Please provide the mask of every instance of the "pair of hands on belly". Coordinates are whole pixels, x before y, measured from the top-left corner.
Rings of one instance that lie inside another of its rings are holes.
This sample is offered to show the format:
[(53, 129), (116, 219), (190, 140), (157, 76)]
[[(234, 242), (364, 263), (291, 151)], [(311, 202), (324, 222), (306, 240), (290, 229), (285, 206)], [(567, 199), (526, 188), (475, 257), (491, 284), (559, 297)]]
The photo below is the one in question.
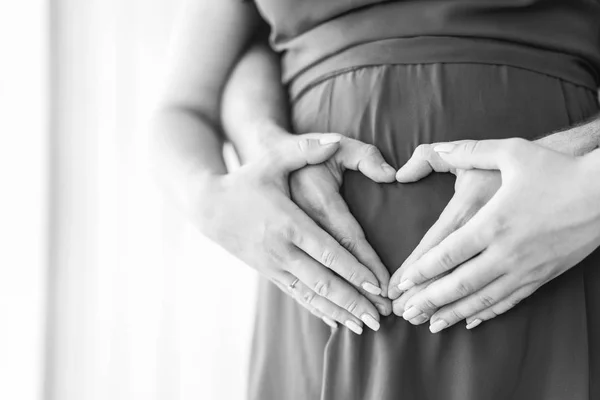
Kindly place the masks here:
[[(198, 199), (211, 190), (210, 201), (202, 200), (196, 222), (208, 236), (271, 280), (303, 306), (332, 326), (342, 323), (357, 334), (362, 333), (363, 323), (375, 330), (379, 329), (380, 315), (389, 315), (392, 311), (415, 325), (431, 321), (431, 332), (437, 332), (462, 320), (471, 328), (510, 309), (542, 285), (575, 265), (600, 245), (600, 193), (598, 156), (569, 157), (521, 139), (470, 141), (420, 146), (398, 173), (388, 165), (375, 147), (337, 135), (327, 134), (290, 135), (283, 132), (270, 138), (263, 154), (237, 171), (214, 179), (210, 187), (202, 186)], [(360, 226), (350, 213), (339, 192), (344, 169), (357, 170), (376, 182), (414, 182), (433, 172), (450, 172), (456, 175), (455, 195), (415, 250), (391, 278), (376, 253), (368, 243)]]
[(387, 298), (389, 273), (365, 238), (362, 229), (351, 215), (339, 192), (344, 169), (357, 170), (374, 181), (383, 183), (395, 181), (396, 170), (386, 163), (378, 150), (373, 146), (335, 134), (314, 134), (292, 135), (277, 129), (260, 147), (260, 154), (253, 155), (252, 159), (239, 169), (224, 175), (200, 179), (201, 184), (193, 190), (191, 198), (196, 210), (193, 220), (204, 234), (273, 282), (311, 312), (334, 328), (340, 322), (359, 335), (365, 324), (374, 330), (379, 329), (380, 315), (390, 315), (392, 311), (391, 300)]
[(420, 146), (409, 161), (398, 171), (397, 178), (400, 182), (414, 182), (433, 172), (450, 172), (456, 174), (455, 195), (411, 255), (391, 278), (389, 296), (393, 301), (394, 313), (417, 325), (430, 321), (430, 331), (436, 333), (465, 319), (468, 330), (509, 310), (546, 283), (575, 266), (600, 245), (600, 149), (581, 157), (567, 156), (522, 139), (467, 141)]

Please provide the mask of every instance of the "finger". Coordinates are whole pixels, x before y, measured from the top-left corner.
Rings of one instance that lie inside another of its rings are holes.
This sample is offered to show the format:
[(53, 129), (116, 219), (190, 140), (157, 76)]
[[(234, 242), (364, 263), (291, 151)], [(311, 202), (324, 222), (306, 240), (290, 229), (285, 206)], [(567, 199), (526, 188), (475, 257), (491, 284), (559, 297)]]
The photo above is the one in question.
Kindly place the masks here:
[(405, 311), (406, 307), (406, 303), (416, 294), (428, 287), (435, 280), (430, 280), (416, 286), (405, 292), (403, 292), (401, 296), (394, 300), (393, 299), (392, 305), (394, 314), (400, 317), (402, 317)]
[[(337, 328), (338, 326), (336, 320), (332, 319), (332, 317), (327, 315), (311, 305), (304, 302), (302, 296), (298, 296), (294, 295), (294, 288), (288, 285), (283, 284), (275, 279), (271, 279), (283, 292), (292, 296), (296, 302), (309, 311), (315, 316), (323, 320), (323, 322), (333, 328)], [(288, 273), (284, 273), (291, 277), (287, 280), (290, 282), (294, 282), (296, 278), (292, 275)], [(348, 317), (354, 319), (354, 316), (350, 316)], [(299, 280), (296, 285), (300, 283)]]
[[(370, 302), (354, 288), (341, 278), (328, 269), (324, 267), (299, 249), (290, 250), (291, 260), (287, 265), (291, 274), (299, 278), (299, 280), (316, 294), (330, 301), (334, 304), (358, 318), (365, 324), (375, 331), (379, 329), (379, 314), (371, 302)], [(307, 300), (313, 301), (315, 297), (311, 297)]]
[(298, 212), (294, 219), (296, 225), (287, 229), (288, 239), (299, 248), (309, 255), (314, 259), (346, 280), (355, 286), (375, 295), (381, 295), (381, 290), (380, 283), (374, 274), (367, 267), (362, 264), (333, 238), (319, 227), (312, 219), (302, 212)]
[[(362, 229), (350, 212), (342, 196), (335, 190), (322, 187), (314, 188), (307, 182), (311, 193), (322, 193), (322, 196), (299, 196), (293, 199), (299, 207), (310, 216), (322, 227), (339, 243), (362, 263), (373, 272), (380, 283), (381, 293), (387, 293), (387, 283), (389, 279), (389, 273), (377, 254), (366, 239)], [(368, 292), (361, 288), (361, 292), (375, 304), (380, 314), (388, 316), (391, 312), (391, 303), (389, 299)]]
[(281, 289), (292, 295), (296, 301), (315, 315), (323, 320), (328, 325), (334, 328), (337, 327), (337, 322), (341, 323), (358, 335), (362, 334), (363, 330), (363, 322), (347, 311), (335, 305), (330, 301), (317, 294), (293, 275), (286, 272), (282, 272), (288, 277), (282, 280), (292, 282)]
[(533, 294), (539, 287), (537, 284), (530, 284), (522, 287), (507, 297), (488, 308), (472, 316), (468, 317), (466, 321), (467, 325), (467, 329), (472, 329), (478, 326), (482, 323), (506, 312), (513, 308), (523, 300)]
[(343, 138), (341, 147), (335, 157), (338, 162), (346, 169), (359, 171), (372, 180), (376, 182), (393, 182), (395, 179), (396, 170), (385, 161), (380, 151), (374, 145), (365, 143), (360, 141), (348, 138)]
[(363, 322), (347, 311), (337, 306), (330, 301), (318, 295), (306, 285), (300, 282), (291, 290), (298, 302), (307, 307), (311, 307), (318, 311), (322, 315), (326, 317), (323, 321), (334, 328), (333, 323), (337, 328), (337, 322), (341, 323), (357, 335), (361, 335), (363, 331)]
[(403, 183), (408, 183), (417, 181), (425, 177), (433, 172), (450, 172), (452, 167), (440, 157), (438, 153), (432, 149), (437, 145), (435, 144), (422, 144), (417, 147), (408, 161), (400, 168), (396, 174), (396, 181)]
[(470, 220), (466, 224), (449, 235), (440, 243), (421, 257), (403, 273), (398, 288), (403, 291), (443, 273), (449, 271), (483, 251), (497, 234), (501, 227), (500, 219), (495, 216), (496, 205), (491, 200)]
[(518, 290), (522, 287), (522, 282), (517, 278), (510, 276), (502, 276), (476, 292), (453, 303), (439, 309), (436, 313), (432, 315), (430, 320), (433, 333), (436, 333), (461, 321), (485, 310), (492, 308)]
[(470, 212), (461, 209), (468, 209), (472, 206), (465, 202), (462, 196), (455, 195), (449, 202), (440, 215), (438, 219), (423, 237), (418, 245), (395, 273), (390, 280), (388, 295), (391, 299), (396, 299), (401, 295), (402, 291), (399, 287), (401, 278), (406, 270), (417, 260), (436, 246), (452, 233), (464, 224), (470, 217)]
[(496, 170), (510, 169), (513, 162), (520, 160), (522, 154), (531, 154), (532, 151), (537, 151), (542, 148), (524, 139), (516, 138), (511, 139), (491, 140), (470, 140), (459, 142), (452, 142), (439, 144), (434, 147), (434, 151), (436, 151), (445, 162), (455, 168), (466, 169), (498, 169)]
[(432, 315), (437, 309), (466, 297), (478, 291), (503, 275), (501, 263), (503, 258), (498, 257), (498, 253), (491, 251), (485, 251), (478, 256), (465, 263), (444, 277), (434, 282), (421, 292), (415, 295), (407, 302), (405, 312), (403, 316), (407, 321), (421, 314)]
[(273, 173), (288, 173), (310, 164), (318, 164), (323, 162), (330, 158), (340, 147), (341, 135), (337, 134), (314, 134), (291, 135), (281, 142), (282, 143), (270, 151), (259, 163), (259, 167)]

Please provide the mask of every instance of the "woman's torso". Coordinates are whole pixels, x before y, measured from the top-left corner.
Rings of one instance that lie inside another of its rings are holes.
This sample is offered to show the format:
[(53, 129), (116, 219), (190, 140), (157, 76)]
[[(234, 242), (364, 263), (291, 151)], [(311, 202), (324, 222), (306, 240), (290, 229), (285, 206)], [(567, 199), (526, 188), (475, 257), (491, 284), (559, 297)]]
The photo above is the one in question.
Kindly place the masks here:
[[(256, 0), (264, 16), (273, 26), (273, 47), (282, 51), (285, 79), (291, 86), (293, 127), (298, 133), (335, 131), (376, 145), (392, 165), (400, 167), (419, 144), (468, 138), (481, 139), (519, 136), (532, 139), (579, 122), (599, 112), (596, 89), (600, 56), (598, 2), (586, 0), (540, 1), (403, 1), (399, 2)], [(469, 332), (460, 324), (433, 336), (424, 325), (415, 327), (395, 315), (383, 318), (379, 333), (367, 330), (359, 337), (342, 327), (331, 330), (271, 284), (262, 282), (254, 346), (250, 390), (252, 399), (410, 399), (420, 400), (591, 399), (600, 396), (600, 257), (598, 250), (583, 263), (547, 285), (511, 311)], [(347, 172), (341, 194), (385, 265), (393, 272), (411, 252), (453, 195), (453, 176), (438, 173), (412, 185), (373, 183), (358, 173)]]
[[(271, 26), (271, 42), (274, 49), (282, 54), (283, 82), (302, 81), (291, 89), (295, 96), (314, 80), (335, 70), (358, 65), (426, 63), (439, 62), (475, 62), (516, 66), (541, 72), (590, 87), (599, 87), (600, 80), (600, 0), (425, 0), (403, 1), (359, 0), (256, 0), (257, 6), (265, 19)], [(327, 62), (331, 64), (311, 73), (314, 67)], [(351, 55), (346, 54), (348, 49), (352, 49)]]

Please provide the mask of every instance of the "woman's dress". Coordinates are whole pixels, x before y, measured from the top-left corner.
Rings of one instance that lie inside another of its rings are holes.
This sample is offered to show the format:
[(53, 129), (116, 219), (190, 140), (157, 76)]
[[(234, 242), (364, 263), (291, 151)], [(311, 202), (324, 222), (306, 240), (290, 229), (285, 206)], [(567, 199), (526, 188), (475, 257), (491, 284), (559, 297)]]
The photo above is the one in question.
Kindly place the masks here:
[[(394, 167), (402, 166), (419, 144), (453, 140), (519, 137), (534, 139), (588, 119), (599, 112), (597, 93), (600, 73), (600, 2), (588, 0), (538, 1), (441, 1), (257, 0), (258, 7), (272, 27), (272, 45), (283, 54), (284, 80), (289, 86), (295, 132), (338, 132), (377, 146)], [(579, 265), (544, 286), (512, 310), (469, 331), (460, 323), (435, 335), (430, 333), (427, 325), (415, 326), (394, 315), (383, 317), (378, 333), (367, 329), (359, 337), (342, 326), (332, 330), (269, 282), (261, 280), (250, 370), (249, 398), (259, 400), (353, 399), (462, 400), (577, 400), (600, 399), (600, 250), (596, 251)], [(341, 194), (391, 274), (402, 264), (454, 194), (454, 176), (438, 173), (412, 184), (376, 184), (358, 173), (347, 172)]]

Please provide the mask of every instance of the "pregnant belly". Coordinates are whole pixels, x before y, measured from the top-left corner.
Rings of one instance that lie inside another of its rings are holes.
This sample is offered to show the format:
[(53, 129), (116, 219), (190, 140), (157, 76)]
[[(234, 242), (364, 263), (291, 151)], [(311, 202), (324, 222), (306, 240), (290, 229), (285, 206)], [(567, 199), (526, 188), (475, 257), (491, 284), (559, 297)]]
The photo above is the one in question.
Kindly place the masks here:
[[(468, 64), (423, 64), (419, 65), (394, 65), (360, 68), (334, 76), (314, 87), (297, 100), (292, 108), (295, 132), (337, 132), (376, 145), (392, 165), (398, 168), (406, 161), (419, 144), (466, 139), (483, 139), (517, 137), (533, 139), (571, 125), (594, 114), (599, 109), (593, 91), (548, 76), (508, 66)], [(342, 192), (353, 214), (361, 224), (368, 238), (392, 273), (411, 252), (428, 229), (435, 221), (453, 194), (454, 176), (447, 174), (434, 174), (419, 182), (410, 184), (375, 184), (358, 173), (350, 171), (345, 176)]]
[[(587, 399), (589, 369), (590, 329), (598, 324), (585, 316), (593, 292), (585, 285), (600, 285), (600, 273), (584, 277), (585, 267), (576, 268), (545, 286), (510, 312), (492, 320), (471, 332), (457, 325), (437, 335), (430, 334), (426, 326), (412, 326), (394, 315), (382, 319), (382, 328), (376, 333), (366, 330), (362, 336), (356, 336), (344, 329), (337, 329), (329, 339), (324, 357), (323, 399), (404, 398), (464, 400), (520, 398), (537, 399), (560, 399), (566, 392), (571, 399)], [(599, 110), (596, 95), (592, 90), (531, 71), (505, 66), (470, 64), (429, 64), (425, 65), (393, 65), (359, 68), (327, 79), (304, 94), (292, 105), (295, 132), (336, 132), (376, 145), (393, 166), (401, 167), (419, 144), (453, 140), (519, 137), (533, 139), (571, 125), (595, 114)], [(398, 268), (436, 219), (453, 194), (454, 177), (448, 174), (434, 174), (413, 184), (375, 184), (356, 172), (347, 172), (341, 192), (369, 240), (391, 273)], [(597, 271), (600, 254), (585, 262)], [(527, 382), (544, 382), (541, 386), (527, 386)]]

